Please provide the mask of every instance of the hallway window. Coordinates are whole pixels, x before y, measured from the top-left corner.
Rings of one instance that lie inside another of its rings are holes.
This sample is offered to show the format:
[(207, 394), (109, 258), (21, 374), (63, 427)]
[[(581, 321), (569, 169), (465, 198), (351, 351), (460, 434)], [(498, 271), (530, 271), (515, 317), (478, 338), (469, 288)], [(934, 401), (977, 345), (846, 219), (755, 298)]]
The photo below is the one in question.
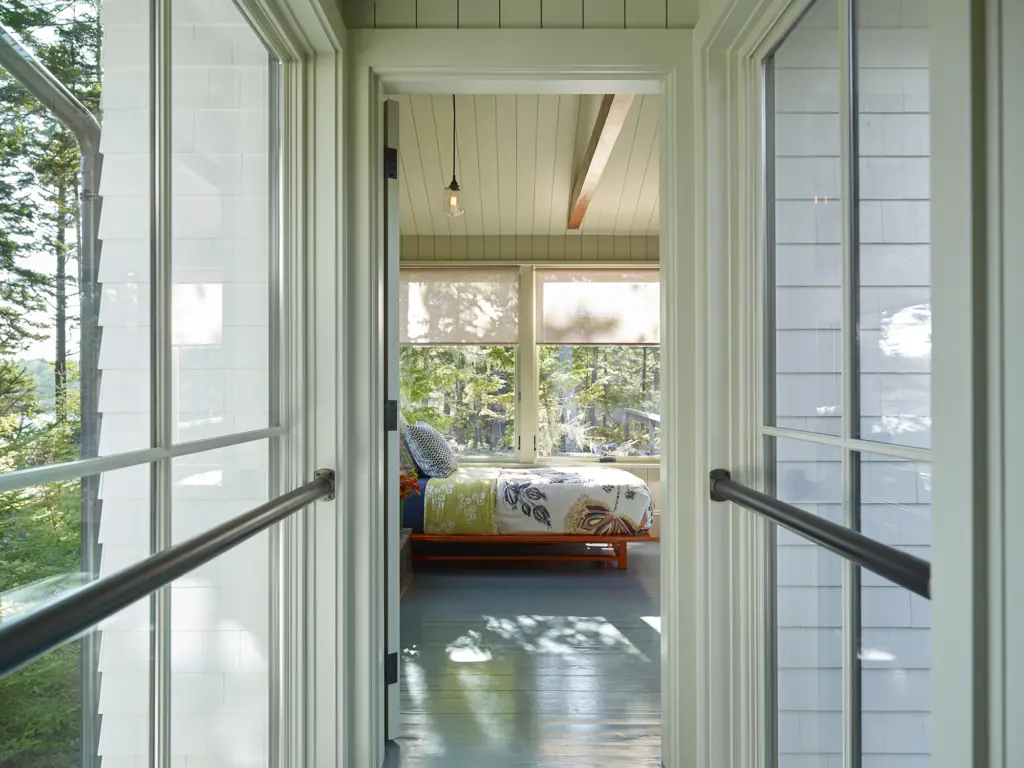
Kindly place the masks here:
[[(287, 412), (281, 361), (288, 333), (281, 318), (304, 316), (285, 291), (281, 221), (280, 64), (231, 0), (165, 2), (169, 25), (150, 24), (150, 2), (30, 1), (3, 15), (2, 59), (13, 71), (0, 70), (0, 563), (0, 621), (57, 594), (135, 564), (146, 557), (282, 493)], [(155, 738), (147, 712), (162, 711), (169, 716), (171, 763), (267, 764), (279, 704), (273, 688), (280, 656), (269, 605), (284, 578), (273, 529), (173, 585), (169, 614), (142, 600), (0, 682), (0, 765), (148, 765)]]
[[(853, 1), (845, 18), (836, 0), (819, 0), (810, 7), (765, 61), (766, 239), (766, 326), (771, 353), (765, 361), (765, 427), (769, 478), (780, 498), (930, 560), (930, 379), (931, 323), (929, 259), (929, 139), (927, 2), (881, 4)], [(777, 534), (777, 708), (779, 765), (837, 766), (845, 762), (890, 768), (918, 768), (930, 763), (930, 603), (781, 530)]]

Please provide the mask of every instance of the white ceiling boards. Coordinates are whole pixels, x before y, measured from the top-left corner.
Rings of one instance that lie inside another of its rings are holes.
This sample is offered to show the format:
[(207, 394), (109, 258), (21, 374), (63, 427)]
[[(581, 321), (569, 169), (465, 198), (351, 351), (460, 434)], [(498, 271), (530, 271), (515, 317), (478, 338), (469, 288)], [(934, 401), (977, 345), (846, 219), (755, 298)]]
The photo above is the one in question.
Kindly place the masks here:
[[(466, 236), (559, 235), (567, 234), (571, 194), (594, 130), (603, 95), (497, 95), (457, 95), (457, 173), (465, 215), (451, 219), (442, 211), (442, 193), (452, 176), (453, 102), (450, 95), (395, 95), (400, 107), (399, 181), (401, 192), (401, 235), (457, 237)], [(657, 235), (659, 226), (659, 132), (662, 114), (661, 95), (634, 95), (577, 233), (585, 235)]]

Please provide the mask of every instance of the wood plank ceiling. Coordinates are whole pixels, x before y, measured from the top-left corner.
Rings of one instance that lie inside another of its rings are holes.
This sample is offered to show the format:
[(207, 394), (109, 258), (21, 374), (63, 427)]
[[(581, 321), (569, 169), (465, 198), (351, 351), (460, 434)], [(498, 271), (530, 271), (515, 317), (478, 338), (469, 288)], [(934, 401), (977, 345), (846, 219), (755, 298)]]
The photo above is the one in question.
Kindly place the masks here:
[[(442, 212), (443, 190), (452, 177), (452, 96), (403, 95), (395, 97), (400, 103), (399, 179), (401, 190), (401, 231), (402, 235), (443, 236), (565, 235), (575, 171), (583, 161), (602, 97), (570, 95), (463, 95), (457, 97), (457, 169), (465, 216), (451, 219)], [(595, 235), (657, 235), (659, 224), (659, 161), (658, 142), (662, 104), (660, 96), (635, 96), (580, 229), (572, 234)]]

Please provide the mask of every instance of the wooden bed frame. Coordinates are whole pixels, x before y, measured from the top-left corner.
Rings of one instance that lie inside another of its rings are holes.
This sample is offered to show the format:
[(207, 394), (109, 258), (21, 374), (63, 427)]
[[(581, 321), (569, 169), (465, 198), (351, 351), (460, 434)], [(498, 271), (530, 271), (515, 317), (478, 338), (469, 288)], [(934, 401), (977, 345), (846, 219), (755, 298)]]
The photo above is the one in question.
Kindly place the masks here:
[(526, 545), (575, 544), (594, 544), (603, 545), (602, 549), (594, 552), (542, 554), (533, 552), (521, 555), (466, 554), (424, 554), (413, 551), (413, 561), (474, 561), (478, 562), (521, 561), (562, 561), (616, 562), (620, 571), (628, 568), (628, 543), (659, 542), (659, 536), (593, 536), (577, 534), (531, 534), (457, 535), (411, 534), (413, 543), (448, 544), (522, 544)]

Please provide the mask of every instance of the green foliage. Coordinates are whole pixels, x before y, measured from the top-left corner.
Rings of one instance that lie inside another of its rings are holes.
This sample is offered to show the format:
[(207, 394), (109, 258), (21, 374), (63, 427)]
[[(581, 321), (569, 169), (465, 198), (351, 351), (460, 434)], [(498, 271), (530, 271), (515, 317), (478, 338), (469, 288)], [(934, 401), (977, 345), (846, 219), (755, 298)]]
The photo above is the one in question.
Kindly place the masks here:
[[(657, 347), (544, 347), (539, 348), (540, 382), (540, 417), (538, 449), (541, 455), (577, 454), (650, 455), (649, 426), (631, 417), (628, 436), (626, 430), (625, 408), (655, 415), (660, 413), (660, 353)], [(660, 451), (660, 427), (655, 427), (654, 454)]]
[[(540, 347), (540, 432), (538, 446), (541, 455), (580, 454), (650, 455), (650, 424), (633, 414), (626, 435), (625, 408), (657, 416), (660, 412), (660, 354), (657, 347)], [(400, 394), (403, 413), (408, 421), (424, 421), (438, 429), (465, 455), (510, 455), (514, 452), (515, 382), (515, 347), (450, 346), (408, 347), (400, 350)], [(660, 449), (660, 426), (654, 426), (654, 454)]]
[[(0, 69), (0, 471), (80, 459), (80, 405), (76, 383), (79, 373), (73, 333), (79, 322), (77, 314), (79, 223), (80, 151), (73, 135), (18, 83)], [(79, 763), (82, 698), (78, 645), (70, 643), (0, 682), (0, 768), (62, 768)], [(81, 484), (72, 480), (0, 495), (0, 593), (81, 568)], [(1, 20), (79, 100), (98, 116), (101, 80), (99, 0), (8, 0), (0, 5)], [(53, 353), (49, 360), (24, 360), (27, 350), (47, 340)]]
[(411, 422), (423, 421), (432, 425), (448, 438), (463, 455), (482, 455), (511, 454), (514, 449), (515, 383), (515, 347), (458, 346), (454, 347), (402, 347), (400, 353), (400, 400), (405, 418)]

